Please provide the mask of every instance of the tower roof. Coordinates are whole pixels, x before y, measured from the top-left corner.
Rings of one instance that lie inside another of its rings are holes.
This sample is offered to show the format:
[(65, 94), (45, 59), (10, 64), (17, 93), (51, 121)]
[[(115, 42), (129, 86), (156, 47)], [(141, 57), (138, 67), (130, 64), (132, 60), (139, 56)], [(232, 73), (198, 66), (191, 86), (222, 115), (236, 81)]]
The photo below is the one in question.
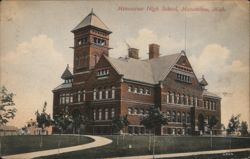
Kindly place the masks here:
[(202, 86), (207, 86), (208, 84), (203, 74), (202, 77), (199, 82)]
[(67, 65), (67, 66), (61, 77), (63, 79), (71, 79), (73, 76), (69, 69), (69, 65)]
[(102, 21), (93, 11), (93, 8), (90, 13), (71, 31), (73, 32), (77, 30), (88, 26), (92, 26), (108, 32), (111, 33), (110, 29), (105, 25)]

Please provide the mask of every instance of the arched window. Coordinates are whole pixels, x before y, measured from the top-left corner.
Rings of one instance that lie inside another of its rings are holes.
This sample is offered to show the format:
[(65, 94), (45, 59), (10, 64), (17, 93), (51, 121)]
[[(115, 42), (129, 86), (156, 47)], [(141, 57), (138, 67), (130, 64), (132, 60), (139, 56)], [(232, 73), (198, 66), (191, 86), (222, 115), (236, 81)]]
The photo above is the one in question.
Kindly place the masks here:
[(96, 100), (96, 89), (94, 89), (93, 94), (93, 100)]
[(181, 115), (179, 111), (177, 114), (177, 122), (179, 122), (180, 124), (181, 120)]
[(115, 97), (115, 87), (113, 85), (112, 90), (112, 96), (111, 96), (113, 100)]
[(128, 92), (132, 92), (132, 86), (128, 86)]
[(186, 115), (183, 111), (182, 116), (182, 123), (186, 123)]
[(99, 109), (98, 112), (98, 119), (101, 120), (102, 120), (102, 109)]
[(129, 115), (132, 114), (132, 109), (130, 108), (128, 108), (128, 113)]
[(134, 89), (134, 93), (138, 93), (138, 88), (136, 86)]
[(176, 114), (174, 110), (172, 113), (172, 122), (176, 122)]
[(105, 120), (108, 120), (108, 108), (105, 108)]
[(96, 110), (94, 108), (93, 113), (93, 119), (96, 120)]
[(115, 109), (113, 107), (111, 110), (111, 118), (114, 118), (115, 114)]
[(187, 113), (187, 123), (190, 123), (190, 113)]

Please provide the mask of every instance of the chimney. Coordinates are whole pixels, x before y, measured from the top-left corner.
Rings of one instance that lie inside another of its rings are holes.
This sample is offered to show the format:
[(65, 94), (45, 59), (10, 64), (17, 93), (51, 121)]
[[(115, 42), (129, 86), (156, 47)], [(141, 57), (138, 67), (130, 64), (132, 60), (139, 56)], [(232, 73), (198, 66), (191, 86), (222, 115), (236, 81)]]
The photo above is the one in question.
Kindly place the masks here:
[(129, 48), (128, 51), (128, 57), (136, 59), (139, 59), (139, 49), (133, 48)]
[(159, 53), (160, 46), (157, 44), (149, 44), (149, 59), (156, 58), (158, 58), (160, 54)]

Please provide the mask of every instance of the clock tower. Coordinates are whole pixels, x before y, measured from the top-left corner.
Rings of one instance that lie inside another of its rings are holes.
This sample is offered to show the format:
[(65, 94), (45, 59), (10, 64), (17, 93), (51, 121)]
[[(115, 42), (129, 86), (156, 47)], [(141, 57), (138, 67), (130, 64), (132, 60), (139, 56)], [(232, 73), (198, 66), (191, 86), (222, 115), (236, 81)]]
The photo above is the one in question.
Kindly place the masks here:
[(110, 30), (93, 11), (93, 8), (91, 12), (71, 31), (74, 35), (74, 70), (73, 68), (74, 73), (78, 73), (80, 72), (87, 71), (93, 68), (98, 61), (101, 56), (103, 54), (107, 56), (109, 55), (109, 34), (113, 33)]

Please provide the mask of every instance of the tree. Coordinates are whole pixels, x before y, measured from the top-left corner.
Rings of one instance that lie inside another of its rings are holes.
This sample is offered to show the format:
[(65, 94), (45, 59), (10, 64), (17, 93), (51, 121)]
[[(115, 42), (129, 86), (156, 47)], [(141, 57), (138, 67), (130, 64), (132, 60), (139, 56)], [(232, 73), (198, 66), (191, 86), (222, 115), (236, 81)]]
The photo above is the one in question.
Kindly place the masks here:
[(211, 118), (209, 118), (208, 123), (208, 127), (212, 132), (213, 127), (218, 123), (218, 119), (214, 116), (211, 116)]
[(62, 114), (56, 115), (54, 119), (54, 124), (56, 128), (60, 130), (61, 134), (64, 133), (73, 122), (72, 116), (69, 114), (68, 107), (65, 107), (65, 109)]
[(248, 135), (248, 125), (246, 121), (242, 121), (240, 127), (240, 131), (242, 136), (244, 136)]
[(42, 112), (40, 114), (38, 110), (36, 111), (35, 116), (36, 114), (36, 118), (38, 125), (38, 127), (42, 129), (42, 133), (40, 134), (41, 136), (40, 143), (40, 147), (44, 146), (43, 145), (43, 141), (42, 134), (44, 132), (45, 128), (51, 126), (53, 124), (53, 120), (51, 118), (50, 114), (46, 113), (47, 102), (45, 101)]
[(199, 128), (201, 135), (204, 131), (204, 130), (206, 123), (203, 115), (201, 114), (199, 114), (198, 119), (198, 130)]
[(240, 127), (240, 123), (239, 118), (240, 118), (240, 114), (239, 114), (235, 116), (233, 114), (229, 121), (227, 131), (228, 135), (229, 134), (235, 133), (239, 128)]
[(127, 115), (123, 116), (117, 116), (113, 118), (112, 123), (113, 128), (115, 132), (120, 132), (124, 127), (129, 125), (129, 121), (128, 120)]
[(146, 129), (153, 130), (153, 131), (155, 135), (155, 130), (163, 125), (167, 124), (167, 118), (163, 115), (159, 109), (159, 108), (154, 107), (150, 107), (148, 111), (148, 114), (144, 116), (141, 122), (141, 123)]
[(0, 95), (0, 126), (4, 125), (10, 120), (8, 119), (13, 119), (15, 116), (17, 109), (15, 108), (15, 104), (13, 100), (14, 94), (12, 93), (8, 93), (8, 90), (3, 86), (2, 88), (1, 86)]
[[(160, 109), (156, 107), (150, 107), (148, 110), (148, 114), (144, 116), (141, 122), (142, 126), (143, 124), (145, 128), (150, 130), (154, 132), (153, 135), (154, 133), (153, 146), (153, 157), (154, 159), (155, 143), (155, 135), (156, 129), (161, 127), (162, 125), (166, 125), (167, 123), (167, 117), (164, 116), (163, 113), (161, 113)], [(150, 139), (149, 137), (149, 151), (150, 149), (151, 137)]]
[(47, 102), (45, 101), (42, 112), (40, 114), (38, 110), (37, 111), (35, 114), (36, 115), (36, 119), (38, 124), (38, 127), (42, 129), (42, 132), (44, 132), (45, 128), (51, 126), (53, 124), (53, 120), (51, 118), (50, 114), (46, 113)]
[(76, 132), (80, 133), (80, 128), (81, 124), (84, 124), (86, 120), (85, 120), (84, 116), (82, 116), (79, 110), (76, 110), (72, 112), (72, 122), (73, 120), (72, 124), (73, 128), (73, 133), (77, 133)]

